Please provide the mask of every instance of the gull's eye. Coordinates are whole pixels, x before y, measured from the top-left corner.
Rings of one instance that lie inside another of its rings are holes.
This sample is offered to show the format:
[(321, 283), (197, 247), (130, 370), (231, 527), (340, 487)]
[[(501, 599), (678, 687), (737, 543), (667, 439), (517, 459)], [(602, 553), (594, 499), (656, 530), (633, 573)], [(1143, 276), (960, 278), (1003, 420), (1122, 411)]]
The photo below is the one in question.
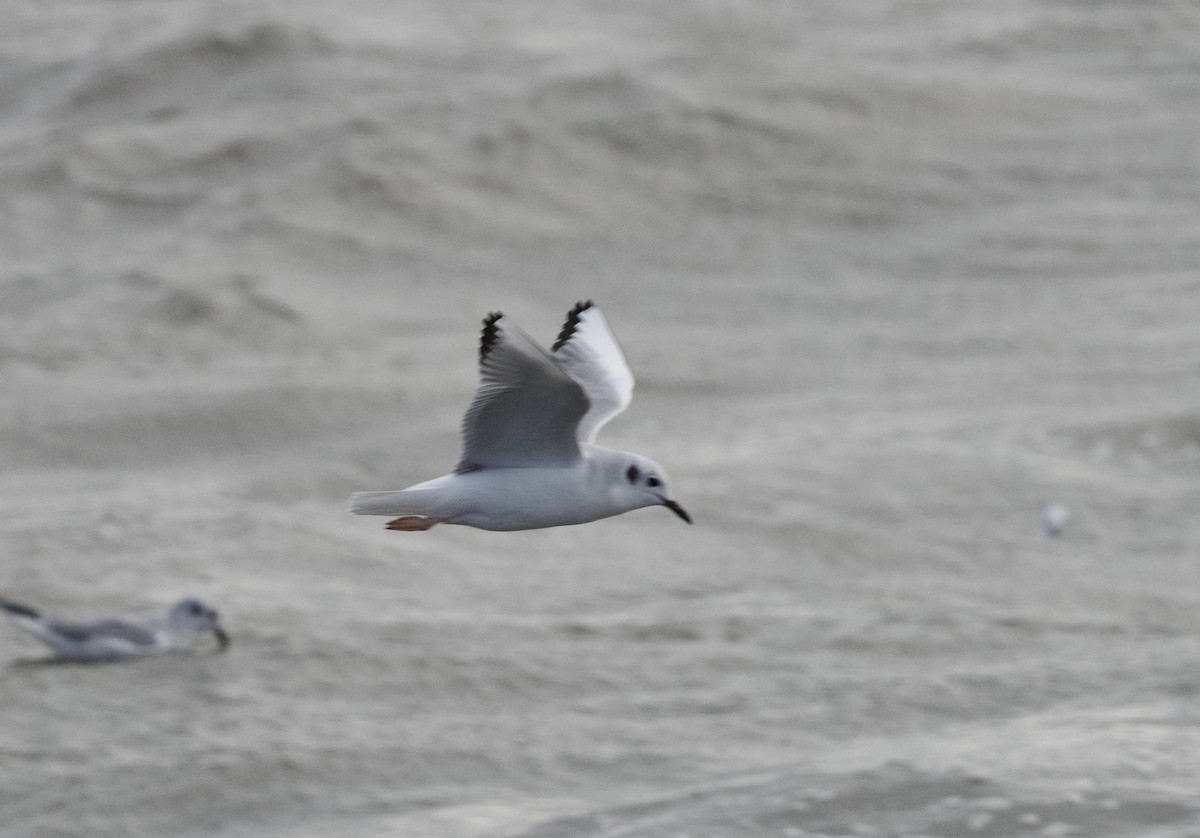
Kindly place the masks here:
[(646, 479), (647, 486), (654, 488), (661, 486), (661, 480), (655, 476), (651, 475)]
[(636, 465), (630, 465), (626, 472), (626, 479), (632, 484), (637, 482), (640, 474), (639, 470)]
[(203, 607), (200, 603), (196, 602), (189, 603), (188, 609), (191, 614), (195, 616), (201, 616), (204, 611)]

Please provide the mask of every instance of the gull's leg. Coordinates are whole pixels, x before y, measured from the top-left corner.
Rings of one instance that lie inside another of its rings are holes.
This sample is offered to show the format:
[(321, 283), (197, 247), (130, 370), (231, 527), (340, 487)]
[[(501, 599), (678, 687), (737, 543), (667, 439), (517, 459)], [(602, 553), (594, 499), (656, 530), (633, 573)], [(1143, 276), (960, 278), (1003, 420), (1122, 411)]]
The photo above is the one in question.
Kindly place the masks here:
[(437, 524), (445, 522), (448, 518), (440, 517), (411, 515), (407, 515), (395, 519), (387, 523), (386, 529), (394, 531), (403, 531), (408, 532), (428, 530)]

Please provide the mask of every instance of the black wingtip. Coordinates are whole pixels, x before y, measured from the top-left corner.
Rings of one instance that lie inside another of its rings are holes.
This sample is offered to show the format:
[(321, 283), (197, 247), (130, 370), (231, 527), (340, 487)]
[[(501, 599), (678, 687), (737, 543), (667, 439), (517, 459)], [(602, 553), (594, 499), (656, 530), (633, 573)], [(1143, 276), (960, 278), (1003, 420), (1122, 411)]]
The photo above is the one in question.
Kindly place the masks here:
[(594, 306), (593, 300), (580, 301), (568, 312), (566, 321), (552, 346), (552, 351), (556, 351), (566, 344), (574, 334), (580, 321), (582, 313)]
[(483, 321), (483, 326), (479, 351), (479, 359), (481, 363), (483, 362), (499, 338), (499, 329), (496, 324), (503, 316), (502, 312), (490, 312)]
[(39, 613), (33, 609), (21, 604), (2, 598), (0, 598), (0, 608), (6, 612), (15, 616), (36, 619), (40, 617)]

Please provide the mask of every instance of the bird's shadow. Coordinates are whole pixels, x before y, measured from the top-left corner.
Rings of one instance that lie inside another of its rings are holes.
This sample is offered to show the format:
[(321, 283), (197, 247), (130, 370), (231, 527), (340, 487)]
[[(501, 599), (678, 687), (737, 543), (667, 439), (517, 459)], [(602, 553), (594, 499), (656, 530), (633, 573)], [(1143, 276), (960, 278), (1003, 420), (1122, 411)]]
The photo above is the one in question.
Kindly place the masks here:
[(226, 653), (221, 649), (209, 650), (181, 650), (158, 654), (140, 654), (105, 657), (94, 657), (47, 655), (41, 657), (19, 658), (8, 662), (4, 669), (13, 670), (41, 669), (51, 667), (99, 667), (122, 664), (127, 665), (183, 656), (212, 657)]
[(115, 664), (130, 663), (145, 659), (143, 656), (100, 658), (74, 657), (50, 655), (44, 657), (32, 658), (22, 658), (11, 661), (7, 664), (7, 668), (15, 670), (24, 669), (38, 669), (46, 667), (70, 667), (74, 666), (85, 667), (101, 666)]

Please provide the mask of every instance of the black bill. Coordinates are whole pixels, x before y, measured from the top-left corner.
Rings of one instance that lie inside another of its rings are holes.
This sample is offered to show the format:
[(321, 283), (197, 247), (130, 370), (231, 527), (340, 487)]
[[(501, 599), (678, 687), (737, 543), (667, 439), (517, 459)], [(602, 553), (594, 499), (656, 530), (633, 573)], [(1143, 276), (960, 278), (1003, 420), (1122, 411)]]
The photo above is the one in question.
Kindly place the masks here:
[(692, 521), (690, 517), (680, 504), (673, 500), (663, 500), (663, 505), (669, 509), (688, 524), (692, 524)]

